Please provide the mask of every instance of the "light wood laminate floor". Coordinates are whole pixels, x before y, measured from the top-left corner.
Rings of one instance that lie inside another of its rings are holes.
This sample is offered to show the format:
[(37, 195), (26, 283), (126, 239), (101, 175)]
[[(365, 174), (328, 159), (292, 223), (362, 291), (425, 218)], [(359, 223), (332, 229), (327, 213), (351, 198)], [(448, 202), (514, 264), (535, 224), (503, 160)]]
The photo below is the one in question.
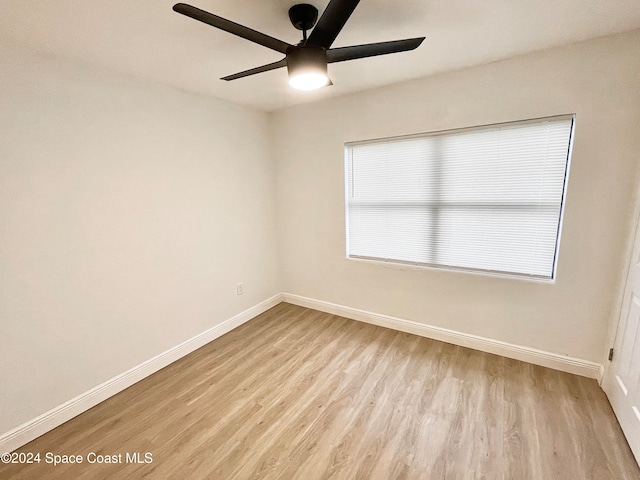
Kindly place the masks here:
[[(283, 303), (23, 447), (18, 451), (84, 455), (83, 464), (54, 466), (43, 463), (24, 466), (0, 465), (0, 478), (23, 479), (299, 479), (303, 480), (324, 479), (504, 479), (525, 480), (640, 479), (640, 472), (605, 396), (596, 381)], [(122, 464), (88, 464), (87, 454), (122, 455)], [(125, 464), (125, 453), (152, 453), (152, 464)]]

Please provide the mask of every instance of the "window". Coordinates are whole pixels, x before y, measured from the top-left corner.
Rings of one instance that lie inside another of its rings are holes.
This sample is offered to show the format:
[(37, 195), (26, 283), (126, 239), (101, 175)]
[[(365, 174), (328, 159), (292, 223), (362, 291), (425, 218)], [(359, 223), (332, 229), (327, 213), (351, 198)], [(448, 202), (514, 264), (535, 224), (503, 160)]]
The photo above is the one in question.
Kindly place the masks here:
[(563, 116), (482, 127), (346, 144), (347, 257), (419, 265), (496, 273), (546, 279), (554, 278), (573, 127), (574, 116)]

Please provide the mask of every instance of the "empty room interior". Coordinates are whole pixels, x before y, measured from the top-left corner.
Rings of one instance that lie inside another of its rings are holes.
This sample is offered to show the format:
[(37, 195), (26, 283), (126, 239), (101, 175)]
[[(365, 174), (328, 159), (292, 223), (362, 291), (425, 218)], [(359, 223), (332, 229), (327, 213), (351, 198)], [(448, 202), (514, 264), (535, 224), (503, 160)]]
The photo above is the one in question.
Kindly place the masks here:
[(635, 0), (444, 1), (320, 0), (301, 5), (292, 0), (108, 1), (1, 1), (0, 7), (0, 478), (302, 479), (489, 479), (520, 480), (640, 479), (640, 4)]

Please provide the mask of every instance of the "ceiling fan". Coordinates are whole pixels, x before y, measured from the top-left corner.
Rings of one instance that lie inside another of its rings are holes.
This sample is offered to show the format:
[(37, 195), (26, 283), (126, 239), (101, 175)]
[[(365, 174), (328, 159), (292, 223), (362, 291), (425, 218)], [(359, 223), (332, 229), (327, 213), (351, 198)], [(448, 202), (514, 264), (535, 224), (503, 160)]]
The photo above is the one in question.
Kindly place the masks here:
[[(304, 33), (300, 43), (293, 45), (182, 2), (174, 5), (173, 10), (187, 16), (284, 54), (285, 58), (279, 61), (223, 77), (222, 80), (233, 80), (287, 66), (289, 76), (289, 83), (292, 87), (302, 90), (312, 90), (332, 84), (327, 73), (327, 63), (332, 63), (412, 50), (418, 47), (423, 41), (424, 37), (335, 48), (330, 47), (361, 0), (331, 0), (316, 25), (318, 14), (317, 8), (308, 4), (296, 4), (289, 9), (289, 18), (294, 27)], [(313, 28), (311, 34), (306, 33)]]

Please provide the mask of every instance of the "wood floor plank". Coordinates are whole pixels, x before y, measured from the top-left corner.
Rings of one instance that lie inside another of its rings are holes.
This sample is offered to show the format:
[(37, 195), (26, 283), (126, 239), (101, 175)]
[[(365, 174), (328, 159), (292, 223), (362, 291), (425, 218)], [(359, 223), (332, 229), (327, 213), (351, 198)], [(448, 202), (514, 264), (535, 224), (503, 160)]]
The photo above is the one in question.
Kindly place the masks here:
[[(467, 479), (524, 480), (604, 479), (639, 480), (640, 472), (604, 394), (596, 381), (283, 303), (21, 448), (19, 452), (83, 455), (84, 463), (73, 465), (0, 465), (1, 479), (159, 479), (176, 478), (238, 480), (260, 479), (409, 480)], [(89, 452), (105, 455), (123, 454), (121, 463), (92, 465), (86, 461)], [(152, 463), (127, 463), (125, 454), (151, 452)]]

